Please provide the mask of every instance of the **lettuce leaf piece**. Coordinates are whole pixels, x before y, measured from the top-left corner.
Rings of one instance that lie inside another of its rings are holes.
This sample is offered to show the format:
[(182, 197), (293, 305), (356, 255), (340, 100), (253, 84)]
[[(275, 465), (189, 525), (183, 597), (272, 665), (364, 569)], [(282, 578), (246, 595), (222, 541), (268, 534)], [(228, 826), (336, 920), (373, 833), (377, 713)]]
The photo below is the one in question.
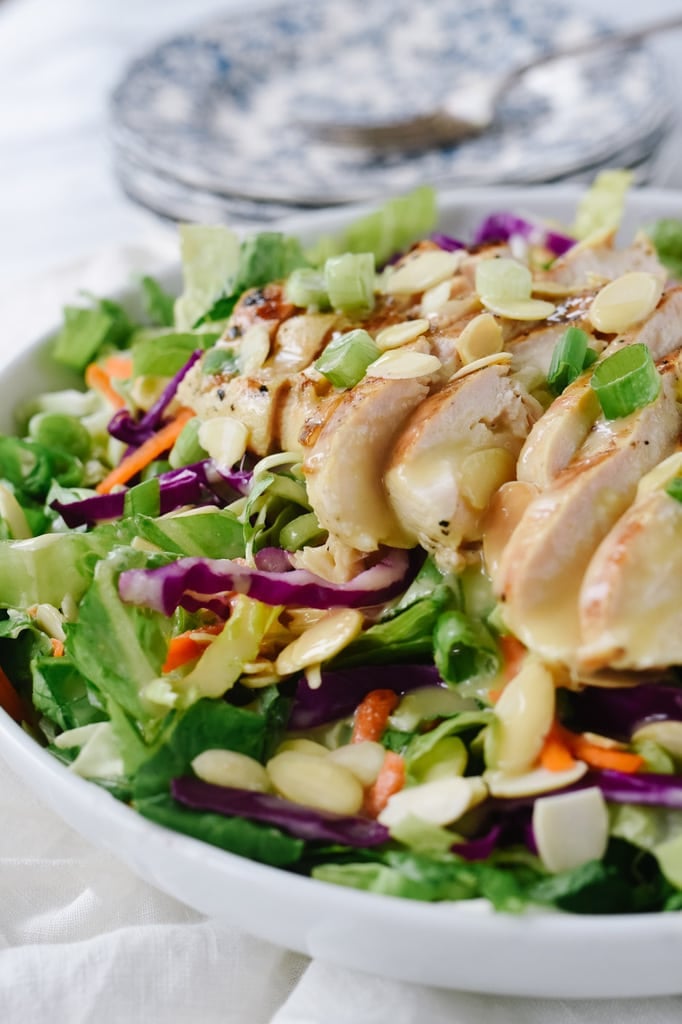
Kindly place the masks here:
[(154, 796), (137, 799), (135, 806), (142, 815), (159, 824), (233, 853), (267, 864), (281, 867), (293, 864), (299, 860), (304, 848), (303, 841), (284, 834), (275, 828), (244, 819), (223, 816), (215, 813), (190, 810), (176, 803), (169, 794), (161, 793)]
[(327, 258), (347, 252), (357, 253), (372, 252), (378, 264), (382, 264), (390, 257), (429, 233), (435, 227), (437, 216), (436, 193), (431, 186), (421, 186), (406, 194), (390, 199), (377, 210), (354, 221), (338, 236), (327, 236), (320, 239), (315, 246), (306, 252), (307, 259), (315, 266), (322, 266)]
[(173, 712), (177, 723), (160, 749), (140, 767), (134, 781), (134, 795), (136, 803), (159, 794), (169, 795), (171, 779), (191, 773), (191, 761), (207, 749), (229, 749), (262, 761), (266, 732), (266, 723), (263, 716), (248, 710), (236, 707), (224, 701), (204, 698), (198, 701), (180, 716)]
[(25, 609), (34, 604), (47, 603), (59, 608), (67, 595), (78, 603), (90, 583), (93, 569), (88, 555), (104, 553), (100, 538), (94, 534), (69, 533), (65, 534), (47, 534), (24, 541), (10, 541), (0, 544), (0, 607)]
[(659, 220), (646, 229), (646, 233), (655, 247), (659, 260), (670, 272), (674, 277), (682, 278), (682, 220), (671, 218), (665, 218)]
[(179, 331), (186, 331), (192, 328), (196, 323), (232, 285), (238, 269), (240, 243), (236, 234), (222, 225), (205, 225), (183, 224), (179, 228), (184, 287), (183, 293), (175, 302), (175, 324)]
[(580, 241), (598, 232), (607, 232), (618, 228), (622, 218), (626, 195), (633, 179), (633, 172), (620, 169), (604, 170), (597, 175), (593, 183), (580, 200), (574, 224), (570, 232)]
[(530, 887), (529, 894), (536, 902), (545, 903), (573, 913), (600, 914), (651, 912), (662, 910), (671, 892), (671, 887), (664, 877), (654, 856), (619, 838), (611, 838), (604, 859), (590, 861), (572, 870), (547, 877)]
[(465, 900), (482, 896), (489, 899), (497, 910), (504, 912), (519, 912), (530, 903), (525, 891), (525, 877), (527, 870), (517, 873), (511, 864), (502, 868), (489, 864), (468, 862), (451, 853), (431, 851), (427, 854), (411, 851), (394, 850), (386, 853), (375, 863), (360, 862), (323, 864), (313, 869), (312, 873), (315, 878), (368, 891), (424, 901)]
[(66, 651), (76, 667), (106, 700), (113, 700), (139, 722), (148, 723), (156, 716), (140, 695), (141, 688), (160, 676), (173, 624), (166, 616), (123, 603), (118, 594), (118, 576), (123, 569), (143, 566), (159, 558), (135, 550), (118, 548), (96, 564), (93, 581), (81, 603), (78, 622), (70, 625), (67, 630)]
[(462, 612), (454, 610), (448, 610), (439, 616), (433, 635), (434, 661), (443, 679), (452, 685), (469, 680), (491, 678), (499, 671), (501, 660), (498, 646), (492, 634), (482, 622), (469, 617)]
[(329, 664), (329, 668), (338, 669), (362, 665), (391, 664), (403, 661), (431, 661), (433, 656), (433, 632), (444, 608), (452, 599), (452, 593), (447, 586), (439, 586), (429, 597), (416, 602), (390, 619), (371, 626), (345, 648), (343, 652)]
[(33, 690), (33, 702), (38, 711), (64, 730), (68, 730), (106, 720), (107, 715), (103, 708), (94, 703), (91, 692), (85, 679), (68, 657), (37, 657), (32, 660)]
[(240, 242), (236, 235), (223, 226), (182, 225), (180, 229), (182, 262), (185, 287), (182, 295), (175, 305), (175, 324), (181, 331), (198, 327), (206, 323), (221, 321), (229, 317), (241, 294), (248, 288), (259, 287), (273, 281), (284, 279), (295, 268), (305, 265), (306, 261), (298, 240), (276, 232), (261, 232)]
[(87, 307), (68, 306), (64, 308), (64, 324), (54, 343), (53, 354), (56, 361), (81, 372), (98, 354), (105, 346), (120, 347), (124, 346), (130, 338), (134, 328), (123, 307), (111, 300), (92, 297), (93, 306)]
[(18, 500), (26, 497), (30, 499), (45, 500), (54, 481), (64, 487), (74, 487), (81, 484), (83, 477), (83, 467), (81, 461), (66, 452), (47, 447), (32, 440), (0, 435), (0, 477), (11, 484)]
[(199, 349), (207, 349), (214, 345), (220, 336), (217, 332), (188, 332), (179, 333), (165, 333), (144, 336), (132, 345), (133, 376), (144, 376), (148, 375), (172, 377), (187, 363), (193, 352)]
[(144, 297), (148, 316), (152, 322), (161, 326), (173, 326), (174, 320), (174, 297), (166, 291), (157, 280), (149, 275), (144, 275), (140, 282)]

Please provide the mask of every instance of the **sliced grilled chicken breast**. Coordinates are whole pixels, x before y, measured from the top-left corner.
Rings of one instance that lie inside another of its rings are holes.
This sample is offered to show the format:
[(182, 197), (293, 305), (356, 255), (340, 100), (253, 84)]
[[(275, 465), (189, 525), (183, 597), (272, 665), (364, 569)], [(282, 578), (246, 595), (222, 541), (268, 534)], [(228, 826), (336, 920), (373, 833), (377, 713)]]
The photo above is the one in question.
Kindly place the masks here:
[(410, 547), (414, 541), (401, 524), (389, 502), (383, 484), (384, 469), (396, 438), (406, 418), (428, 393), (428, 386), (416, 379), (384, 379), (369, 377), (344, 393), (335, 401), (327, 418), (314, 432), (303, 466), (306, 476), (309, 498), (322, 526), (349, 546), (363, 552), (375, 551), (382, 544), (403, 547)]
[(682, 454), (676, 453), (641, 480), (636, 501), (618, 521), (599, 546), (590, 563), (581, 588), (579, 609), (582, 645), (579, 650), (579, 664), (587, 671), (596, 671), (605, 667), (642, 670), (682, 664), (682, 503), (666, 493), (666, 486), (672, 477), (682, 473)]
[(654, 247), (647, 237), (643, 235), (638, 236), (628, 248), (614, 249), (615, 230), (590, 238), (568, 250), (564, 255), (556, 260), (542, 278), (569, 286), (589, 286), (600, 281), (610, 281), (630, 271), (643, 271), (655, 274), (665, 282), (668, 273), (658, 260)]
[(559, 473), (551, 487), (530, 503), (502, 555), (498, 585), (507, 625), (522, 641), (548, 661), (574, 664), (580, 643), (578, 601), (584, 574), (598, 545), (634, 499), (639, 479), (672, 451), (676, 444), (682, 422), (676, 395), (682, 362), (681, 351), (658, 364), (663, 384), (656, 401), (624, 418), (611, 421), (598, 418), (575, 458)]
[[(556, 399), (532, 429), (519, 457), (518, 478), (544, 490), (570, 462), (587, 436), (599, 413), (599, 404), (590, 386), (591, 370), (577, 379)], [(678, 348), (682, 339), (682, 287), (675, 287), (663, 293), (656, 309), (644, 323), (612, 341), (603, 352), (602, 359), (625, 346), (637, 342), (646, 344), (657, 361)]]
[(386, 488), (396, 516), (413, 543), (417, 542), (436, 554), (442, 565), (457, 565), (461, 543), (480, 539), (482, 517), (494, 492), (506, 481), (513, 479), (517, 454), (530, 427), (542, 410), (540, 406), (510, 374), (508, 365), (492, 364), (454, 380), (424, 401), (409, 419), (396, 444), (386, 470)]

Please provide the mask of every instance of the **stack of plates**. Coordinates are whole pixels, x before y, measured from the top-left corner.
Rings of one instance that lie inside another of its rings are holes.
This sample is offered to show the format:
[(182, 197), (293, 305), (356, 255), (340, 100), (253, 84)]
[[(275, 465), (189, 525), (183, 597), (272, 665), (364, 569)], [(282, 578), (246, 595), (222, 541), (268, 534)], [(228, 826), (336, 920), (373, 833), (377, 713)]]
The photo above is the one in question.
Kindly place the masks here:
[(132, 63), (111, 99), (116, 170), (126, 193), (146, 206), (174, 219), (270, 221), (299, 209), (387, 197), (426, 182), (439, 186), (535, 183), (590, 177), (603, 166), (637, 167), (639, 180), (645, 181), (670, 116), (666, 88), (655, 60), (643, 47), (612, 49), (593, 56), (563, 61), (532, 72), (507, 94), (488, 133), (455, 145), (416, 153), (377, 154), (367, 150), (343, 148), (311, 140), (297, 123), (308, 117), (371, 121), (431, 110), (460, 77), (507, 70), (542, 52), (609, 29), (551, 2), (540, 5), (534, 0), (480, 0), (469, 7), (446, 0), (417, 4), (412, 0), (297, 0), (296, 4), (241, 11), (165, 41)]

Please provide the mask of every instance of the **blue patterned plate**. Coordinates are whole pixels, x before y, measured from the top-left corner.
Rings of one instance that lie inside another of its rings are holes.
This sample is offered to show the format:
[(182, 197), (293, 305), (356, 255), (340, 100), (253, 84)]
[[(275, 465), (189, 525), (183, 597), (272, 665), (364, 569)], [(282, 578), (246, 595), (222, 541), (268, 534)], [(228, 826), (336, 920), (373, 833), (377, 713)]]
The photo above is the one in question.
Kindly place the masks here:
[(532, 72), (506, 96), (491, 131), (461, 144), (410, 155), (394, 154), (379, 157), (368, 151), (343, 149), (310, 140), (294, 126), (298, 117), (327, 117), (370, 120), (427, 110), (463, 75), (502, 71), (547, 49), (592, 34), (600, 25), (551, 2), (540, 4), (535, 0), (480, 0), (470, 8), (450, 0), (328, 0), (299, 0), (294, 4), (232, 14), (160, 44), (131, 65), (112, 98), (113, 135), (118, 151), (151, 170), (200, 190), (245, 199), (316, 205), (366, 198), (407, 189), (422, 181), (442, 185), (551, 181), (601, 163), (649, 138), (663, 127), (669, 113), (659, 69), (646, 50), (637, 47), (564, 62)]

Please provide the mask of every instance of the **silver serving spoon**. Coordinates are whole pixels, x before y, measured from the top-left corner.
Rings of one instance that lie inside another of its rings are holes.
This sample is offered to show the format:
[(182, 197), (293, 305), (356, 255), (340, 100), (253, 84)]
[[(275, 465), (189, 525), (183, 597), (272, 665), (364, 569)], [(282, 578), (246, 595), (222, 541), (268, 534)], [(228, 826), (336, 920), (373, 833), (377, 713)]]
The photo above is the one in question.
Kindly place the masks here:
[(364, 122), (300, 120), (296, 123), (319, 140), (336, 145), (365, 147), (380, 150), (416, 150), (451, 143), (482, 133), (492, 124), (498, 102), (514, 84), (530, 71), (552, 62), (609, 48), (634, 44), (651, 35), (682, 27), (682, 13), (631, 29), (595, 37), (541, 54), (499, 76), (474, 77), (446, 95), (438, 108), (428, 113), (382, 122)]

